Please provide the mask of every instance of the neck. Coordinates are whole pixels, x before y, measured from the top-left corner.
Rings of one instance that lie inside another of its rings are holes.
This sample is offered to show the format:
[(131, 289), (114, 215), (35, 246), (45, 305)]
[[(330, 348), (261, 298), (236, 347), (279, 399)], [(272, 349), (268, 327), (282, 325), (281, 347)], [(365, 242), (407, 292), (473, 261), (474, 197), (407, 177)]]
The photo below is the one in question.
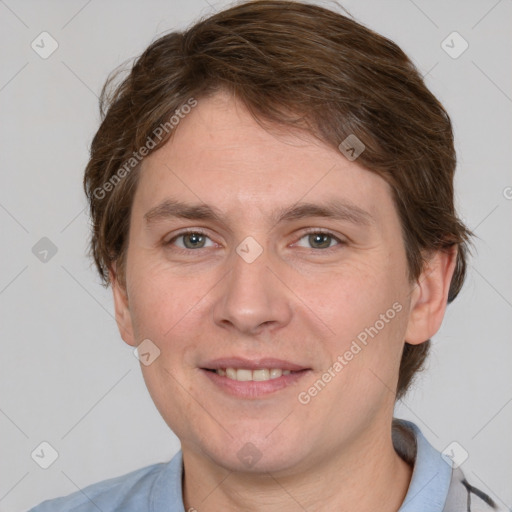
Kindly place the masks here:
[(382, 512), (397, 512), (405, 498), (413, 470), (394, 450), (391, 435), (391, 422), (385, 430), (371, 430), (336, 451), (331, 450), (314, 463), (306, 465), (308, 469), (300, 469), (269, 473), (237, 473), (222, 468), (209, 459), (183, 447), (184, 473), (183, 494), (185, 510), (197, 510), (203, 512), (211, 512), (222, 510), (227, 512), (246, 511), (286, 512), (300, 510), (315, 510), (319, 512), (336, 510), (342, 512), (357, 510), (362, 512), (378, 510)]

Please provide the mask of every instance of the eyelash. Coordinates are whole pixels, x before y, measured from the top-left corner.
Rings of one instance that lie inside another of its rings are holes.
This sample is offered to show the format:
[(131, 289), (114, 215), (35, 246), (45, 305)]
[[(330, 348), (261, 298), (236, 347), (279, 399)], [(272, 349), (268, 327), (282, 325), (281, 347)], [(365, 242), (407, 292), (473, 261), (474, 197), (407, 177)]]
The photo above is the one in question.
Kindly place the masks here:
[[(346, 245), (346, 241), (342, 240), (331, 231), (321, 228), (307, 228), (298, 239), (297, 242), (306, 236), (312, 234), (320, 234), (327, 235), (338, 243), (333, 246), (322, 249), (314, 248), (310, 248), (311, 251), (318, 252), (329, 253), (341, 246)], [(175, 241), (181, 237), (192, 234), (196, 234), (210, 238), (206, 232), (200, 228), (188, 229), (177, 234), (171, 239), (164, 243), (165, 246), (171, 246)], [(194, 252), (205, 248), (191, 249), (178, 247), (173, 250), (184, 253)]]

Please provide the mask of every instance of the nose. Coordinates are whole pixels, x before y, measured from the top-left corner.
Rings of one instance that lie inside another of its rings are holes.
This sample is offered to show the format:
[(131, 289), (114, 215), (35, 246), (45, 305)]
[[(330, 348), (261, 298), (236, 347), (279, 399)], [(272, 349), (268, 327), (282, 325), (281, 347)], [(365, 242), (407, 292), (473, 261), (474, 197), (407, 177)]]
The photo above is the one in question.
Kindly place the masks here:
[(248, 262), (235, 251), (230, 259), (231, 270), (219, 284), (218, 291), (218, 298), (213, 307), (213, 319), (216, 324), (226, 329), (236, 330), (240, 333), (256, 335), (266, 329), (272, 331), (282, 328), (290, 322), (292, 314), (292, 309), (291, 305), (292, 295), (290, 291), (283, 283), (285, 279), (280, 280), (278, 268), (275, 264), (270, 268), (271, 261), (265, 250), (254, 261)]

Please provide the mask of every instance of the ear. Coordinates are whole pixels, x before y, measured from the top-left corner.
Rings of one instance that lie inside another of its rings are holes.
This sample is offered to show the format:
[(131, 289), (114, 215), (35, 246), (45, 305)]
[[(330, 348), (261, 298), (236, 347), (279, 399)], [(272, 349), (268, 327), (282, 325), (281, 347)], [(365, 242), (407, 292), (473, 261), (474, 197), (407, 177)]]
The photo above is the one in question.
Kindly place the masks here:
[(405, 336), (405, 342), (414, 345), (422, 343), (431, 338), (440, 328), (446, 309), (450, 284), (455, 268), (457, 256), (457, 246), (455, 245), (447, 249), (434, 252), (427, 262), (412, 291), (410, 309), (409, 320)]
[(133, 332), (133, 328), (127, 293), (125, 286), (120, 282), (117, 275), (116, 264), (114, 262), (109, 270), (109, 273), (113, 294), (115, 309), (115, 316), (117, 325), (122, 339), (129, 345), (136, 346), (135, 337)]

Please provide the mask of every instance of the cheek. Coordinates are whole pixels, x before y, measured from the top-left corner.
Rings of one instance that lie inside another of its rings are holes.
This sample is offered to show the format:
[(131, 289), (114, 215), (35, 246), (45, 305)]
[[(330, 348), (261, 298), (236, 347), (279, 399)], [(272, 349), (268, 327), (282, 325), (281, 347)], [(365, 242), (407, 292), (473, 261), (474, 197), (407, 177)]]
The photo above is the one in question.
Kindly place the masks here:
[[(335, 362), (341, 358), (343, 368), (335, 373), (341, 377), (334, 380), (346, 390), (351, 390), (349, 396), (358, 396), (361, 388), (371, 389), (378, 394), (380, 388), (394, 385), (394, 380), (398, 374), (398, 367), (407, 321), (407, 306), (404, 299), (408, 290), (406, 276), (399, 266), (390, 265), (385, 262), (371, 266), (354, 265), (334, 275), (324, 283), (325, 299), (317, 299), (318, 314), (330, 328), (333, 333), (323, 348), (328, 352), (330, 361)], [(333, 385), (332, 391), (339, 386)]]
[(171, 333), (173, 329), (200, 300), (201, 294), (194, 279), (175, 278), (162, 264), (148, 264), (149, 258), (139, 261), (133, 261), (132, 271), (130, 275), (129, 298), (130, 309), (134, 330), (138, 337), (147, 337), (151, 339), (162, 340)]
[[(317, 281), (318, 285), (307, 290), (308, 303), (313, 311), (318, 313), (335, 333), (334, 338), (345, 340), (355, 338), (359, 333), (372, 326), (379, 320), (381, 314), (385, 314), (403, 296), (405, 283), (401, 277), (390, 268), (384, 268), (383, 264), (373, 265), (354, 264), (343, 268), (342, 271), (333, 272)], [(392, 310), (388, 316), (395, 318), (395, 310)]]

